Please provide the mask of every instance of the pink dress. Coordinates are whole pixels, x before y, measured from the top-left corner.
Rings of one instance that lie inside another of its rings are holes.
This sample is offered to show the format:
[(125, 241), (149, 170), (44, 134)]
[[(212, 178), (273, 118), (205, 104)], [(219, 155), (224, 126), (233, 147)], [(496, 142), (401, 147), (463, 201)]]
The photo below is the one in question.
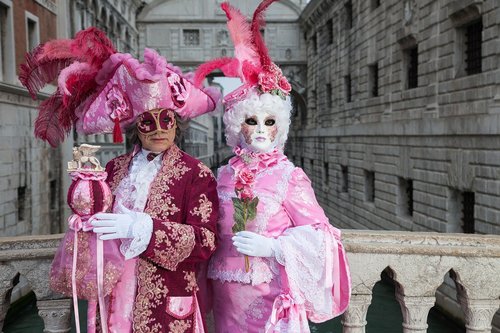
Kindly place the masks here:
[[(220, 215), (218, 223), (219, 245), (210, 262), (208, 276), (212, 280), (213, 292), (213, 309), (217, 333), (252, 332), (309, 332), (308, 321), (322, 322), (341, 314), (347, 307), (350, 297), (350, 282), (349, 269), (340, 239), (340, 231), (332, 227), (315, 197), (310, 181), (302, 169), (296, 167), (279, 151), (267, 154), (256, 154), (237, 148), (235, 157), (230, 160), (229, 164), (219, 169), (217, 189), (220, 203)], [(256, 170), (256, 179), (253, 191), (259, 198), (256, 218), (247, 224), (246, 230), (277, 239), (279, 244), (275, 258), (250, 257), (250, 271), (245, 271), (244, 256), (238, 253), (232, 243), (233, 210), (232, 200), (234, 196), (235, 172), (244, 167)]]

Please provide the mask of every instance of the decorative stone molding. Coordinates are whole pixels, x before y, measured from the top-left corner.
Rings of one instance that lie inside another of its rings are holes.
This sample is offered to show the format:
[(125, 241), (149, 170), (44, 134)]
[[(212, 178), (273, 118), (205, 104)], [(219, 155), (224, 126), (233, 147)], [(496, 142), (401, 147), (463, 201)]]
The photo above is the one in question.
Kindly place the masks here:
[(63, 333), (70, 332), (71, 328), (71, 320), (70, 316), (71, 312), (71, 299), (59, 299), (57, 300), (38, 300), (37, 305), (39, 312), (39, 316), (43, 319), (45, 327), (43, 333)]
[(491, 323), (494, 316), (500, 305), (500, 300), (496, 299), (493, 300), (489, 299), (471, 299), (463, 292), (457, 294), (460, 305), (465, 314), (465, 318), (467, 333), (490, 333), (492, 328)]
[(455, 0), (448, 4), (448, 12), (454, 26), (461, 26), (477, 19), (481, 18), (481, 12), (482, 8), (483, 0)]

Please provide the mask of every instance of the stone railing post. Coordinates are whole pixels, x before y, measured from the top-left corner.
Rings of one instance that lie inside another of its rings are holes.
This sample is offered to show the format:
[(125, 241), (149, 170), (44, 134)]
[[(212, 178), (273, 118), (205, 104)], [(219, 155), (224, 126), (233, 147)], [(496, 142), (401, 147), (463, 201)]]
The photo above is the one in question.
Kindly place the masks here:
[(397, 292), (396, 298), (400, 305), (402, 311), (403, 321), (403, 333), (426, 333), (428, 328), (427, 319), (429, 311), (435, 304), (435, 297), (419, 296), (404, 296)]
[(371, 304), (372, 296), (371, 294), (352, 294), (350, 302), (348, 307), (346, 311), (343, 315), (342, 323), (343, 325), (343, 333), (365, 333), (365, 327), (367, 323), (366, 318), (369, 305)]
[(500, 304), (500, 300), (497, 299), (493, 300), (489, 300), (467, 299), (459, 294), (459, 302), (465, 314), (466, 325), (466, 333), (491, 333), (492, 329), (491, 323), (494, 315), (499, 308)]
[(56, 299), (52, 300), (38, 300), (37, 305), (39, 312), (39, 316), (43, 319), (44, 323), (44, 333), (65, 333), (70, 332), (71, 328), (71, 299)]

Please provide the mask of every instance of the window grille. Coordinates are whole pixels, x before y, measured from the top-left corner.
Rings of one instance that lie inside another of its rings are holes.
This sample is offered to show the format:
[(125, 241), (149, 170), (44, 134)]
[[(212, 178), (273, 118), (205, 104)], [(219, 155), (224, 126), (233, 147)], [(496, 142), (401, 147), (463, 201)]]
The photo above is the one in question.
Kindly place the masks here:
[(370, 202), (374, 202), (375, 196), (375, 175), (373, 171), (366, 171), (365, 169), (365, 201)]
[(18, 221), (22, 221), (25, 220), (26, 204), (26, 186), (22, 186), (17, 188), (17, 199), (18, 217)]
[(407, 213), (409, 216), (413, 216), (413, 182), (411, 179), (407, 179), (409, 180), (406, 180), (406, 195), (407, 201), (406, 203)]
[(475, 233), (474, 219), (475, 199), (475, 192), (462, 192), (462, 227), (464, 233)]
[(408, 89), (410, 89), (418, 87), (418, 45), (407, 50), (408, 63), (407, 74)]
[(352, 86), (351, 77), (352, 76), (348, 75), (344, 77), (345, 92), (346, 100), (348, 103), (352, 102)]
[(378, 80), (379, 82), (378, 62), (374, 64), (369, 66), (369, 75), (370, 93), (370, 97), (377, 97), (379, 94), (378, 89), (379, 85)]
[(348, 167), (346, 166), (341, 166), (342, 181), (341, 185), (341, 191), (344, 192), (348, 192)]
[(200, 31), (198, 30), (184, 29), (186, 30), (183, 30), (184, 41), (184, 45), (187, 46), (196, 46), (200, 45)]
[(328, 162), (324, 162), (323, 164), (323, 168), (324, 172), (323, 171), (324, 177), (324, 182), (327, 186), (329, 183), (329, 164)]
[(332, 108), (332, 87), (330, 83), (326, 84), (325, 92), (326, 100), (326, 105), (328, 109), (327, 111), (330, 111), (330, 108)]
[(351, 29), (353, 26), (353, 8), (352, 3), (353, 2), (349, 1), (344, 5), (346, 16), (346, 29)]
[(465, 55), (466, 71), (467, 75), (477, 74), (482, 72), (482, 33), (483, 27), (482, 20), (479, 20), (465, 27), (465, 49), (466, 47)]
[(331, 19), (327, 21), (326, 28), (326, 34), (327, 38), (326, 38), (328, 45), (333, 44), (333, 20)]

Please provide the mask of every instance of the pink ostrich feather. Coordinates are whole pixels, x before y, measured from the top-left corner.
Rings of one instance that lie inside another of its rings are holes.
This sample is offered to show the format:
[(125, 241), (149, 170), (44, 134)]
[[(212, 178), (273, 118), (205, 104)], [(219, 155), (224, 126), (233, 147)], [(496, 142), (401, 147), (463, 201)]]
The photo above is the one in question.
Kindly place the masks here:
[(264, 12), (271, 4), (280, 0), (263, 0), (256, 9), (253, 16), (251, 27), (253, 37), (253, 41), (258, 53), (260, 56), (260, 62), (263, 68), (271, 66), (272, 62), (266, 45), (265, 44), (261, 34), (260, 29), (265, 26)]
[(55, 80), (62, 69), (68, 66), (75, 60), (75, 56), (71, 53), (70, 48), (71, 40), (58, 40), (48, 42), (37, 47), (30, 53), (27, 53), (25, 57), (26, 62), (20, 66), (19, 80), (28, 90), (32, 98), (36, 100), (36, 94), (47, 84)]
[[(228, 57), (219, 58), (205, 63), (199, 66), (196, 70), (194, 76), (193, 83), (195, 87), (200, 87), (204, 79), (208, 75), (213, 71), (217, 69), (221, 69), (235, 61), (235, 59)], [(227, 74), (223, 72), (226, 76), (234, 76)], [(236, 76), (238, 75), (233, 75)]]
[(233, 42), (235, 47), (235, 59), (236, 57), (241, 65), (245, 60), (255, 64), (259, 64), (259, 55), (253, 43), (252, 33), (250, 24), (245, 16), (236, 8), (231, 6), (228, 2), (223, 2), (220, 7), (225, 11), (228, 20), (227, 25)]

